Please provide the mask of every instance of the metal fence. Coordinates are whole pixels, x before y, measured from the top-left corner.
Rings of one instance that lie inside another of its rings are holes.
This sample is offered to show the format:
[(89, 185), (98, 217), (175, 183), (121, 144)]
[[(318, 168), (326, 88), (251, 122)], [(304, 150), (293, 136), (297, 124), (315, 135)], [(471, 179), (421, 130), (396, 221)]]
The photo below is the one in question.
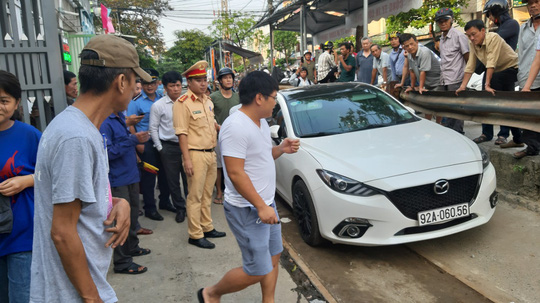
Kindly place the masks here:
[(30, 0), (0, 0), (0, 68), (16, 75), (21, 83), (23, 91), (21, 102), (24, 122), (31, 124), (43, 131), (53, 117), (67, 106), (63, 80), (60, 44), (55, 7), (52, 1)]
[(482, 91), (463, 91), (457, 96), (452, 92), (429, 91), (422, 94), (415, 92), (405, 93), (401, 91), (400, 98), (410, 103), (407, 104), (419, 111), (426, 113), (431, 113), (446, 117), (491, 124), (511, 126), (531, 130), (536, 132), (540, 132), (540, 92), (515, 92), (497, 91), (494, 97), (490, 92)]

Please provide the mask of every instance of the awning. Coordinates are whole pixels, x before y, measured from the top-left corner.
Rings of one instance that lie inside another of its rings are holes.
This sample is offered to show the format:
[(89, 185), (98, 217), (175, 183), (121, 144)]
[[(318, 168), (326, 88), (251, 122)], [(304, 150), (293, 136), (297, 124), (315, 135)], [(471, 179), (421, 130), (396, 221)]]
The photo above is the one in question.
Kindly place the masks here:
[[(330, 28), (345, 24), (345, 17), (339, 17), (327, 14), (321, 11), (307, 11), (306, 16), (306, 32), (312, 34), (316, 34)], [(281, 30), (290, 31), (299, 31), (300, 27), (300, 20), (299, 13), (293, 17), (289, 18), (278, 24), (277, 29)]]
[[(257, 27), (273, 24), (277, 30), (300, 31), (300, 9), (301, 5), (306, 5), (306, 23), (307, 33), (314, 35), (318, 33), (346, 23), (346, 16), (352, 12), (363, 8), (363, 1), (357, 0), (314, 0), (310, 1), (302, 0), (294, 3), (281, 9), (277, 10), (272, 14), (268, 16), (263, 16), (261, 20), (254, 26)], [(367, 5), (371, 5), (386, 0), (369, 0)], [(371, 21), (377, 17), (372, 15), (370, 17)]]
[(263, 63), (264, 59), (260, 53), (255, 52), (235, 46), (231, 44), (223, 42), (221, 45), (223, 49), (229, 51), (238, 55), (242, 57), (247, 58), (250, 62), (250, 64), (256, 64)]

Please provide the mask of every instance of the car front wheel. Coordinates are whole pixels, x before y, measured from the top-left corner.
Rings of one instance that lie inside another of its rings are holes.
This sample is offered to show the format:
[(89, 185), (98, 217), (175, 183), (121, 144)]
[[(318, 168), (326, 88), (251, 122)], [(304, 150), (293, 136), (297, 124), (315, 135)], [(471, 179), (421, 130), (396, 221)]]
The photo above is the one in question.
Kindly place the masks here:
[(293, 185), (293, 211), (298, 223), (301, 236), (304, 241), (311, 246), (318, 246), (324, 243), (324, 239), (321, 237), (317, 217), (311, 196), (307, 187), (303, 181), (299, 180)]

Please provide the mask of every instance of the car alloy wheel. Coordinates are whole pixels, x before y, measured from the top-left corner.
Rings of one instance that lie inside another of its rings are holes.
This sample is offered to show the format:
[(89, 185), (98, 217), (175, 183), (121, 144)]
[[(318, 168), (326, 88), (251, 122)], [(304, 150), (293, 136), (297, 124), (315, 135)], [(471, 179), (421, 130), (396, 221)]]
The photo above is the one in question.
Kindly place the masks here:
[(311, 246), (318, 246), (324, 243), (324, 240), (320, 234), (317, 216), (313, 204), (311, 196), (307, 187), (303, 181), (299, 180), (293, 185), (293, 211), (298, 223), (301, 236), (304, 241)]

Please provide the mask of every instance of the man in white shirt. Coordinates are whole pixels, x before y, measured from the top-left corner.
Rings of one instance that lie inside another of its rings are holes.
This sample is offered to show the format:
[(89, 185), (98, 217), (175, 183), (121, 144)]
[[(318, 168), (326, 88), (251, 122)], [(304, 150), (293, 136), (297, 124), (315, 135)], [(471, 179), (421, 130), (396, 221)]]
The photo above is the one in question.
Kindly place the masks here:
[(289, 82), (292, 86), (299, 87), (313, 85), (313, 82), (307, 78), (308, 72), (307, 68), (303, 67), (301, 67), (294, 73), (293, 74), (290, 79)]
[(175, 71), (171, 71), (164, 74), (162, 80), (167, 95), (157, 101), (151, 106), (149, 130), (151, 137), (155, 147), (159, 153), (167, 179), (173, 204), (176, 209), (176, 222), (180, 223), (185, 220), (186, 212), (186, 201), (182, 194), (180, 187), (180, 174), (182, 177), (182, 182), (185, 195), (187, 196), (188, 192), (187, 178), (184, 171), (182, 163), (182, 155), (177, 137), (173, 126), (172, 115), (172, 110), (174, 102), (180, 97), (182, 90), (182, 78), (181, 74)]
[(333, 42), (329, 41), (323, 44), (323, 53), (319, 57), (318, 62), (317, 79), (318, 83), (327, 83), (336, 81), (335, 73), (337, 72), (337, 54), (333, 50)]
[(272, 77), (261, 71), (254, 71), (246, 76), (241, 83), (239, 89), (241, 108), (226, 119), (220, 131), (219, 142), (223, 156), (226, 183), (224, 207), (227, 220), (232, 231), (236, 238), (242, 252), (243, 266), (232, 269), (214, 286), (200, 289), (197, 294), (199, 302), (219, 302), (222, 295), (238, 291), (257, 283), (261, 284), (263, 302), (273, 302), (278, 273), (279, 258), (283, 249), (281, 235), (281, 228), (274, 200), (276, 179), (274, 160), (284, 153), (294, 153), (298, 151), (300, 143), (298, 139), (285, 138), (279, 146), (272, 146), (269, 127), (265, 119), (271, 116), (277, 99), (278, 84)]
[(389, 61), (390, 57), (388, 53), (382, 52), (381, 46), (377, 44), (372, 44), (370, 49), (372, 54), (374, 58), (373, 63), (373, 67), (371, 81), (372, 86), (376, 83), (376, 78), (379, 74), (383, 79), (381, 86), (382, 90), (386, 89), (386, 86), (390, 79), (390, 75), (389, 71), (390, 63)]

